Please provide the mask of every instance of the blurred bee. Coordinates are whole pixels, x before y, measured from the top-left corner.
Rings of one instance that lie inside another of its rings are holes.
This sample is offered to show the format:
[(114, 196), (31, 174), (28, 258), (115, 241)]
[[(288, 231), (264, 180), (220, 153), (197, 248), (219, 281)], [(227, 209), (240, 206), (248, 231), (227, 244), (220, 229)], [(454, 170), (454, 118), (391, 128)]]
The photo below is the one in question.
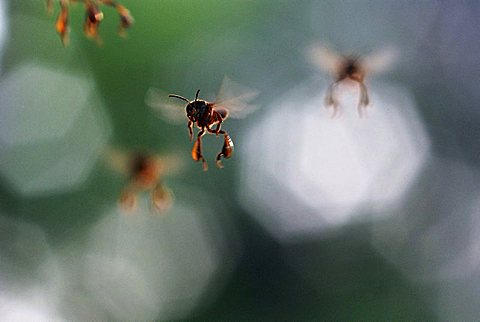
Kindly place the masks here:
[(365, 57), (362, 57), (350, 55), (344, 56), (337, 53), (322, 44), (314, 44), (306, 51), (311, 62), (319, 68), (333, 75), (334, 81), (328, 88), (326, 93), (325, 102), (326, 107), (332, 107), (333, 111), (332, 118), (336, 116), (338, 111), (339, 103), (338, 99), (335, 94), (336, 87), (339, 83), (344, 82), (356, 83), (359, 86), (360, 94), (358, 105), (358, 112), (360, 117), (363, 116), (366, 108), (370, 103), (368, 91), (364, 82), (366, 74), (372, 74), (379, 73), (388, 69), (397, 57), (397, 53), (395, 49), (391, 47), (386, 47)]
[[(84, 26), (84, 32), (87, 37), (95, 39), (99, 44), (101, 41), (98, 32), (99, 25), (104, 16), (102, 11), (99, 8), (101, 4), (113, 7), (117, 10), (120, 18), (119, 35), (125, 35), (125, 30), (133, 24), (134, 20), (127, 8), (113, 0), (58, 0), (60, 7), (60, 12), (56, 22), (56, 29), (61, 38), (63, 44), (66, 45), (69, 40), (69, 9), (70, 3), (75, 3), (80, 2), (84, 4), (86, 12)], [(51, 14), (53, 11), (53, 0), (47, 0), (47, 9)]]
[(173, 195), (171, 191), (163, 182), (163, 178), (167, 175), (173, 173), (182, 166), (177, 157), (167, 156), (162, 157), (155, 155), (142, 152), (131, 153), (127, 153), (112, 149), (109, 149), (106, 154), (108, 164), (115, 170), (129, 177), (129, 182), (119, 196), (119, 205), (125, 211), (130, 212), (134, 210), (137, 204), (138, 194), (149, 190), (151, 194), (151, 208), (158, 213), (163, 213), (171, 207), (173, 202)]
[(255, 105), (250, 105), (248, 102), (257, 96), (258, 92), (252, 90), (235, 83), (228, 78), (225, 78), (220, 89), (216, 102), (211, 102), (198, 98), (200, 90), (195, 93), (195, 99), (191, 101), (185, 97), (175, 94), (169, 94), (168, 97), (177, 99), (185, 102), (187, 106), (170, 103), (166, 101), (167, 94), (155, 89), (150, 89), (146, 95), (146, 104), (160, 111), (162, 117), (168, 121), (173, 122), (185, 118), (185, 114), (181, 113), (182, 108), (185, 108), (189, 138), (193, 141), (193, 127), (196, 126), (199, 130), (191, 154), (193, 160), (202, 162), (202, 167), (204, 171), (208, 171), (208, 166), (202, 151), (202, 138), (206, 133), (215, 134), (216, 136), (223, 135), (224, 141), (222, 149), (216, 156), (216, 164), (218, 168), (223, 168), (222, 158), (230, 158), (234, 150), (234, 145), (233, 141), (227, 132), (221, 128), (223, 123), (229, 116), (236, 118), (244, 117), (255, 109)]

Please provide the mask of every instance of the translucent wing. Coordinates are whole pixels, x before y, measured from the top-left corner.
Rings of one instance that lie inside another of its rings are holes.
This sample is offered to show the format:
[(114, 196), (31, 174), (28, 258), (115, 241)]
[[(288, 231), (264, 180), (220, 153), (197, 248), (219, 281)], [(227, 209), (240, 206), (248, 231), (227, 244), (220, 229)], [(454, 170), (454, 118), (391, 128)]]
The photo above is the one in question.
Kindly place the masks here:
[(320, 43), (316, 43), (307, 48), (306, 54), (311, 63), (312, 63), (319, 68), (331, 74), (332, 75), (336, 75), (343, 64), (345, 60), (343, 56), (335, 52), (325, 45)]
[(113, 170), (122, 174), (126, 176), (129, 175), (130, 169), (130, 163), (131, 157), (130, 153), (111, 147), (108, 147), (105, 151), (103, 155), (105, 163)]
[(145, 103), (155, 111), (159, 116), (159, 117), (168, 122), (174, 124), (179, 124), (185, 122), (186, 119), (185, 108), (186, 103), (182, 102), (177, 99), (169, 97), (169, 94), (165, 92), (155, 88), (150, 88), (147, 92), (145, 96)]
[[(113, 170), (126, 176), (130, 176), (132, 160), (139, 155), (139, 152), (132, 151), (125, 151), (117, 148), (109, 147), (105, 150), (103, 155), (105, 163)], [(149, 160), (153, 163), (155, 167), (160, 174), (160, 176), (180, 174), (184, 167), (184, 160), (180, 157), (180, 153), (176, 152), (162, 155), (147, 153), (149, 152), (140, 152), (143, 155), (148, 156)]]
[(149, 178), (157, 178), (154, 180), (162, 180), (164, 177), (179, 174), (183, 170), (184, 166), (184, 162), (180, 158), (178, 153), (161, 154), (154, 154), (149, 152), (145, 153), (144, 151), (140, 153), (136, 152), (130, 154), (130, 161), (135, 160), (138, 156), (146, 158), (146, 161), (148, 169), (146, 172)]
[(251, 101), (257, 97), (260, 92), (252, 89), (233, 81), (229, 78), (225, 77), (220, 88), (214, 107), (218, 111), (223, 115), (228, 114), (228, 116), (235, 118), (243, 118), (257, 109), (256, 105), (251, 104)]
[(180, 157), (181, 153), (176, 152), (167, 154), (154, 156), (155, 160), (161, 168), (160, 170), (162, 176), (176, 175), (182, 172), (185, 167), (184, 159)]
[(386, 46), (376, 51), (361, 59), (360, 63), (362, 67), (367, 73), (372, 74), (376, 74), (388, 71), (394, 64), (398, 58), (399, 54), (397, 49), (392, 46)]

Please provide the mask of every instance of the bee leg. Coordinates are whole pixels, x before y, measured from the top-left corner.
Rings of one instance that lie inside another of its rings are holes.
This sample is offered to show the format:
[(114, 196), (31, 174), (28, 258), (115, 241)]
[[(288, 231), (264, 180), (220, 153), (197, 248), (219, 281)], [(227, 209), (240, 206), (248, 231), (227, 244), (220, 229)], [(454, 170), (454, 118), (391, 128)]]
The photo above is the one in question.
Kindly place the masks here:
[(359, 104), (357, 107), (358, 113), (360, 118), (366, 117), (367, 116), (367, 112), (365, 106), (363, 106)]
[(100, 0), (101, 3), (115, 8), (116, 9), (120, 19), (120, 25), (118, 29), (118, 31), (121, 36), (125, 36), (125, 30), (133, 25), (134, 21), (133, 17), (131, 16), (130, 12), (127, 8), (120, 4), (116, 1), (112, 0)]
[(169, 209), (171, 207), (173, 200), (173, 195), (171, 191), (165, 185), (160, 183), (152, 190), (151, 199), (152, 204), (152, 208), (158, 213), (162, 213)]
[(201, 139), (202, 137), (205, 133), (205, 129), (203, 127), (200, 132), (198, 134), (191, 153), (192, 157), (193, 160), (197, 161), (201, 160), (202, 162), (202, 167), (204, 171), (208, 171), (208, 166), (206, 161), (202, 153), (202, 143)]
[(220, 133), (224, 135), (224, 144), (220, 153), (219, 152), (216, 158), (216, 164), (218, 168), (223, 168), (224, 166), (221, 159), (222, 157), (226, 158), (230, 158), (232, 156), (234, 149), (234, 145), (233, 141), (229, 135), (226, 131), (221, 130)]
[(216, 126), (215, 131), (216, 136), (218, 136), (220, 133), (223, 120), (222, 115), (218, 112), (216, 110), (214, 114), (215, 120), (217, 122)]
[(333, 108), (333, 112), (331, 116), (331, 118), (335, 118), (337, 116), (338, 112), (338, 107), (339, 105), (337, 100), (334, 96), (334, 90), (338, 83), (339, 82), (334, 82), (328, 87), (325, 98), (325, 105), (327, 108), (331, 107)]
[(126, 187), (122, 192), (119, 199), (119, 203), (122, 210), (126, 212), (130, 213), (136, 208), (137, 200), (137, 192), (131, 187)]
[(65, 47), (68, 43), (69, 39), (69, 11), (68, 4), (67, 0), (60, 0), (60, 4), (61, 10), (57, 18), (55, 26), (57, 32), (60, 36), (62, 42)]
[(337, 104), (336, 104), (332, 106), (333, 108), (333, 112), (330, 117), (332, 119), (336, 118), (339, 114), (338, 115), (339, 109)]
[(217, 124), (215, 130), (214, 130), (217, 137), (219, 134), (220, 134), (222, 121), (220, 120)]
[(326, 107), (328, 107), (334, 105), (333, 94), (333, 89), (334, 83), (330, 84), (326, 92), (325, 98), (325, 102), (324, 102)]
[(369, 99), (368, 92), (366, 87), (362, 81), (358, 81), (360, 88), (360, 95), (358, 107), (359, 116), (362, 117), (364, 116), (366, 112), (365, 108), (369, 105)]
[(90, 0), (85, 1), (86, 10), (86, 14), (84, 22), (84, 33), (87, 37), (92, 38), (96, 41), (98, 45), (103, 44), (98, 32), (100, 23), (103, 19), (103, 15), (104, 16), (97, 3)]
[(188, 121), (188, 128), (190, 141), (194, 140), (193, 139), (193, 123), (192, 121)]

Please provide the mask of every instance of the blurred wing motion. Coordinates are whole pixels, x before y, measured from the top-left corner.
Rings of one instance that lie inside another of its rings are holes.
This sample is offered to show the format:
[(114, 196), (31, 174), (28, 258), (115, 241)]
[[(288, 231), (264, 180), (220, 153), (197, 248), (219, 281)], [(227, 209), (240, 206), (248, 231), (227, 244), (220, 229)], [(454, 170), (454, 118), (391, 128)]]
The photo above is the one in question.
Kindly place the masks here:
[(180, 157), (180, 153), (176, 153), (172, 153), (164, 154), (160, 156), (155, 156), (155, 159), (161, 167), (161, 171), (162, 177), (165, 176), (176, 175), (182, 172), (185, 167), (184, 159)]
[(185, 106), (186, 104), (182, 102), (172, 98), (168, 97), (169, 94), (158, 89), (154, 88), (150, 88), (147, 92), (145, 96), (145, 101), (146, 105), (152, 108), (159, 116), (159, 117), (168, 122), (174, 124), (179, 124), (184, 123), (186, 119)]
[(166, 176), (177, 174), (184, 169), (184, 163), (177, 153), (167, 154), (162, 156), (140, 152), (126, 152), (110, 147), (105, 151), (104, 156), (106, 163), (113, 169), (129, 178), (125, 187), (118, 198), (119, 205), (124, 212), (129, 213), (133, 212), (136, 208), (138, 199), (138, 194), (149, 190), (151, 194), (151, 206), (154, 211), (158, 213), (163, 213), (171, 207), (173, 202), (173, 192), (163, 183)]
[(127, 152), (123, 151), (110, 147), (108, 147), (105, 151), (103, 156), (106, 163), (109, 167), (115, 171), (127, 176), (130, 174), (130, 170), (131, 154)]
[(386, 46), (376, 51), (361, 59), (360, 63), (362, 67), (367, 73), (372, 74), (376, 74), (388, 71), (395, 63), (399, 56), (398, 50), (392, 46)]
[(243, 118), (257, 109), (257, 105), (254, 105), (249, 103), (259, 95), (259, 91), (247, 87), (233, 81), (227, 77), (225, 77), (220, 88), (214, 107), (222, 116), (228, 114), (229, 117), (236, 118)]
[(112, 147), (108, 147), (104, 153), (104, 159), (107, 165), (113, 170), (125, 176), (132, 176), (132, 163), (136, 157), (143, 155), (148, 156), (148, 159), (151, 164), (160, 177), (177, 174), (181, 172), (184, 167), (184, 162), (179, 153), (170, 153), (163, 155), (150, 154), (131, 151), (125, 151)]
[(331, 49), (325, 45), (321, 43), (316, 43), (307, 48), (307, 57), (310, 61), (312, 63), (319, 68), (335, 76), (341, 68), (345, 60), (343, 56), (335, 52)]

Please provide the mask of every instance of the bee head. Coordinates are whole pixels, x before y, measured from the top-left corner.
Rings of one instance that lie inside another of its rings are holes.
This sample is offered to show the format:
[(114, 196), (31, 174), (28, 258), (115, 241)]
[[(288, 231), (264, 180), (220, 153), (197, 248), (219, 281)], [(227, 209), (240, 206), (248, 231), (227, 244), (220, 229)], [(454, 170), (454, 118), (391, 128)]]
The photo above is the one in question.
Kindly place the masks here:
[(202, 100), (198, 100), (198, 97), (200, 90), (197, 90), (195, 97), (195, 100), (191, 101), (181, 96), (174, 94), (170, 94), (169, 97), (174, 97), (183, 100), (187, 102), (186, 111), (187, 116), (190, 121), (195, 122), (197, 121), (198, 117), (199, 111), (201, 111), (204, 104), (206, 107), (206, 102)]
[(355, 76), (359, 73), (361, 72), (361, 64), (360, 57), (356, 56), (349, 56), (345, 58), (343, 66), (343, 73), (347, 76)]
[(130, 161), (130, 171), (133, 176), (135, 176), (144, 171), (148, 167), (151, 160), (149, 156), (146, 154), (142, 152), (137, 152), (132, 158)]
[(192, 122), (196, 122), (197, 116), (197, 110), (195, 106), (197, 104), (195, 104), (196, 102), (194, 101), (189, 103), (188, 103), (186, 107), (186, 112), (187, 116)]

